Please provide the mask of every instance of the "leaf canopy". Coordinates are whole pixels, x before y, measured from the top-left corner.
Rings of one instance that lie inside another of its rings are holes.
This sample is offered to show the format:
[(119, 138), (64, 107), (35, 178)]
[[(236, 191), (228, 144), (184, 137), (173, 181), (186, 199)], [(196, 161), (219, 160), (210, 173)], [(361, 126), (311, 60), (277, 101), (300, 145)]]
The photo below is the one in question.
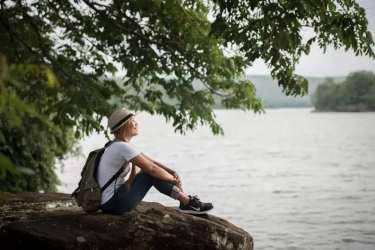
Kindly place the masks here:
[[(0, 178), (5, 178), (6, 182), (1, 182), (0, 190), (20, 191), (53, 190), (57, 180), (54, 168), (56, 159), (60, 160), (73, 151), (76, 140), (95, 131), (104, 131), (101, 121), (121, 105), (130, 109), (162, 115), (173, 122), (176, 131), (183, 133), (195, 129), (200, 124), (209, 126), (214, 134), (223, 134), (223, 130), (216, 122), (212, 108), (218, 99), (225, 108), (263, 111), (262, 101), (256, 95), (256, 89), (251, 82), (242, 78), (245, 69), (251, 66), (255, 60), (262, 59), (272, 70), (271, 76), (276, 79), (286, 95), (307, 95), (308, 83), (304, 77), (295, 74), (295, 67), (303, 53), (308, 54), (313, 43), (317, 43), (324, 50), (330, 45), (374, 58), (372, 33), (367, 29), (368, 22), (364, 10), (353, 0), (230, 0), (174, 0), (20, 0), (12, 1), (0, 0), (0, 163)], [(301, 30), (306, 27), (311, 28), (316, 34), (307, 41), (302, 41)], [(126, 72), (120, 84), (112, 78), (118, 72)], [(14, 173), (36, 174), (32, 177), (17, 178)], [(204, 88), (196, 88), (195, 81), (203, 82)]]
[[(228, 108), (252, 109), (256, 112), (262, 111), (262, 104), (251, 82), (239, 80), (245, 69), (258, 59), (263, 59), (272, 70), (272, 76), (276, 78), (287, 95), (306, 95), (308, 80), (293, 73), (302, 53), (309, 53), (309, 46), (316, 41), (323, 50), (332, 44), (336, 49), (341, 47), (355, 51), (359, 55), (375, 56), (370, 46), (374, 44), (368, 34), (365, 10), (352, 0), (326, 1), (266, 0), (233, 1), (219, 0), (212, 1), (180, 0), (173, 1), (151, 0), (126, 0), (107, 1), (93, 0), (55, 1), (51, 0), (29, 1), (1, 1), (1, 52), (12, 63), (47, 64), (55, 74), (60, 87), (52, 90), (46, 86), (40, 86), (41, 78), (23, 78), (30, 84), (28, 89), (17, 89), (17, 93), (28, 102), (38, 103), (37, 108), (45, 114), (52, 114), (54, 123), (75, 126), (83, 135), (101, 129), (100, 122), (102, 118), (109, 115), (116, 107), (107, 101), (112, 97), (118, 97), (121, 103), (129, 108), (160, 114), (173, 121), (177, 131), (183, 132), (195, 128), (198, 123), (210, 125), (214, 134), (224, 132), (215, 121), (212, 109), (215, 94), (220, 96), (222, 104)], [(311, 27), (317, 34), (305, 43), (302, 39), (301, 30), (305, 27)], [(124, 80), (120, 86), (110, 77), (118, 71), (126, 72)], [(196, 89), (192, 83), (195, 79), (204, 83), (205, 89)], [(178, 102), (170, 104), (164, 100), (163, 95)], [(235, 49), (229, 54), (225, 52), (229, 47)]]

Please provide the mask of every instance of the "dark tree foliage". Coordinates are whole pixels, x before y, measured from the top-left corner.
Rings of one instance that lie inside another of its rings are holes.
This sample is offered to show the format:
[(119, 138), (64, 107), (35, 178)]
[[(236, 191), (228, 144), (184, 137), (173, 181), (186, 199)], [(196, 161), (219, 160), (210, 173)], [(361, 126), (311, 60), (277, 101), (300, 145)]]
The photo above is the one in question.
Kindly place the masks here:
[[(316, 41), (323, 50), (330, 44), (354, 51), (359, 55), (374, 57), (372, 35), (368, 32), (365, 10), (352, 0), (331, 1), (257, 0), (236, 1), (158, 0), (115, 0), (111, 1), (89, 0), (28, 0), (6, 1), (2, 0), (0, 8), (0, 48), (1, 62), (0, 95), (0, 167), (2, 179), (0, 185), (1, 190), (52, 190), (57, 181), (54, 172), (55, 159), (61, 159), (73, 150), (74, 138), (79, 139), (92, 132), (104, 130), (100, 122), (118, 107), (108, 100), (116, 99), (127, 108), (162, 115), (171, 120), (177, 132), (193, 130), (200, 124), (210, 126), (214, 134), (223, 134), (222, 128), (216, 123), (213, 108), (216, 96), (225, 108), (240, 108), (262, 113), (262, 102), (256, 95), (255, 86), (248, 80), (238, 80), (256, 59), (263, 59), (272, 70), (272, 76), (277, 79), (287, 95), (306, 95), (308, 80), (295, 74), (294, 69), (302, 53), (308, 54), (310, 45)], [(301, 29), (307, 26), (313, 28), (316, 35), (306, 42), (302, 42)], [(111, 78), (117, 71), (125, 71), (124, 81), (119, 85)], [(193, 85), (193, 79), (204, 83), (205, 89), (196, 89)], [(178, 102), (171, 104), (165, 99), (172, 99)], [(33, 171), (34, 175), (24, 175)]]

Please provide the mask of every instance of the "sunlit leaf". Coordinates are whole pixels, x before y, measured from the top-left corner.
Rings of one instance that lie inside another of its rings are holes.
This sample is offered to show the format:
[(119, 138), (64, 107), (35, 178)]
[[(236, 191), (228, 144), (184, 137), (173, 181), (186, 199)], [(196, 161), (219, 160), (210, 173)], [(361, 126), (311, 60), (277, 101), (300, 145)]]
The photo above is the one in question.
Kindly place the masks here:
[(46, 68), (45, 71), (45, 72), (47, 79), (48, 86), (53, 87), (57, 87), (59, 83), (54, 74), (50, 68)]
[(24, 167), (19, 167), (18, 169), (20, 173), (28, 175), (34, 175), (35, 173), (35, 171), (30, 168)]

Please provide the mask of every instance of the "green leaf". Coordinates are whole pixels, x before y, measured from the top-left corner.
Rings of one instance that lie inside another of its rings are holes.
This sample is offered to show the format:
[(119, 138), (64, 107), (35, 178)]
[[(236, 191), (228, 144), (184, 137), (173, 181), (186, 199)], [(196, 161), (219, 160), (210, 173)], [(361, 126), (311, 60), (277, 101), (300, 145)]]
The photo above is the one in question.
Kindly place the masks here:
[(7, 172), (9, 172), (11, 174), (17, 174), (18, 172), (14, 164), (9, 158), (10, 157), (5, 156), (4, 154), (0, 153), (0, 163), (1, 169), (0, 167), (1, 173), (1, 178), (5, 179)]
[(18, 169), (20, 173), (28, 175), (35, 175), (35, 171), (30, 168), (23, 167), (19, 167)]
[(366, 37), (369, 39), (370, 43), (374, 44), (374, 42), (372, 34), (370, 31), (367, 31), (366, 33)]
[(50, 68), (46, 68), (45, 71), (46, 76), (47, 78), (47, 82), (49, 87), (57, 87), (59, 85), (58, 81), (55, 76), (53, 72)]

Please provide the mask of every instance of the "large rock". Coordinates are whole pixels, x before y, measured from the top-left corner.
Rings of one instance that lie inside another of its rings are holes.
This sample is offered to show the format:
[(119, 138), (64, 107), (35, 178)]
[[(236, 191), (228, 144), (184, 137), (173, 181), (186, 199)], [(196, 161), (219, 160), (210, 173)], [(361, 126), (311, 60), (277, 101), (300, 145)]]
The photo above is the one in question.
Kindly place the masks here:
[(75, 203), (68, 194), (50, 193), (45, 194), (31, 193), (7, 194), (8, 198), (6, 201), (0, 201), (1, 230), (0, 235), (1, 249), (107, 249), (135, 249), (139, 250), (146, 249), (206, 249), (253, 249), (253, 239), (247, 232), (223, 219), (212, 215), (200, 215), (195, 216), (179, 213), (176, 208), (163, 206), (159, 203), (149, 202), (143, 202), (133, 211), (120, 216), (102, 214), (101, 212), (93, 214), (86, 214), (76, 207)]

